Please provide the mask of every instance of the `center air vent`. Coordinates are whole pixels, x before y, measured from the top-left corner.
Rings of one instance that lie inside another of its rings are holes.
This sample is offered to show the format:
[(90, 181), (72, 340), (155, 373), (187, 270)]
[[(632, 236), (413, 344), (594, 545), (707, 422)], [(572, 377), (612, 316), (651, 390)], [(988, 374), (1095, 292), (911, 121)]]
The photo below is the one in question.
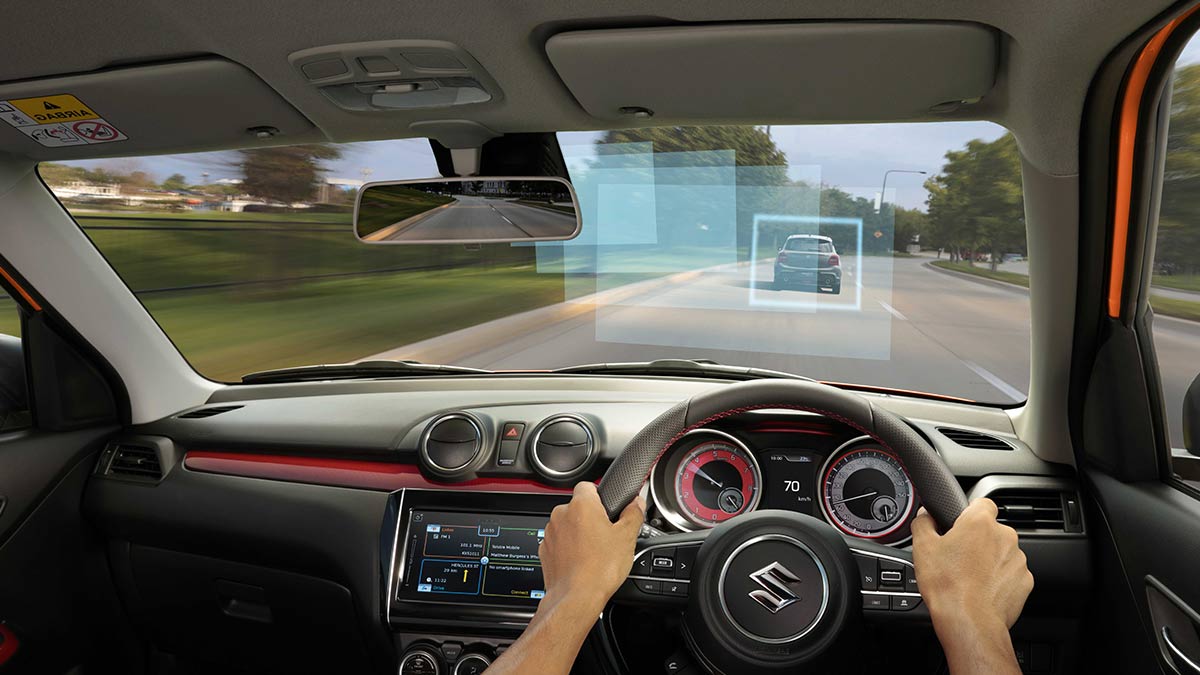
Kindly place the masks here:
[(455, 413), (440, 417), (431, 422), (421, 440), (420, 451), (421, 457), (426, 466), (435, 473), (447, 476), (463, 471), (478, 457), (483, 446), (483, 437), (482, 428), (478, 422), (466, 414)]
[(938, 431), (944, 436), (959, 445), (968, 448), (990, 450), (1013, 450), (1014, 446), (1006, 441), (994, 436), (952, 427), (937, 427)]
[(113, 452), (112, 458), (105, 474), (148, 479), (158, 481), (162, 476), (161, 463), (156, 450), (151, 447), (128, 445), (118, 445)]
[(1018, 488), (1010, 488), (998, 490), (988, 495), (996, 504), (998, 509), (998, 522), (1009, 526), (1021, 533), (1030, 533), (1034, 532), (1051, 533), (1082, 532), (1077, 498), (1074, 494), (1055, 490)]
[(572, 416), (558, 416), (543, 422), (534, 433), (529, 444), (531, 463), (542, 475), (552, 480), (565, 480), (579, 475), (587, 466), (593, 454), (595, 443), (591, 430), (583, 420)]

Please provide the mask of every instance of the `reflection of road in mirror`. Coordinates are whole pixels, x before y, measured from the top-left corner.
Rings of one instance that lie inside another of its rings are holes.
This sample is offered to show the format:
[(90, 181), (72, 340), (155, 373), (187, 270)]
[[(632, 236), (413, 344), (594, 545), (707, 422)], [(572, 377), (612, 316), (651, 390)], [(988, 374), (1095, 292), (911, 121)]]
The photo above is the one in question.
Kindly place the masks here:
[(431, 243), (564, 240), (574, 237), (580, 231), (575, 202), (569, 183), (556, 179), (534, 178), (447, 179), (410, 182), (372, 184), (363, 188), (355, 213), (355, 231), (360, 240), (369, 243)]
[(401, 220), (363, 237), (367, 241), (489, 240), (533, 238), (556, 238), (569, 235), (575, 230), (576, 220), (573, 214), (553, 205), (541, 206), (527, 204), (512, 200), (460, 195), (451, 202)]

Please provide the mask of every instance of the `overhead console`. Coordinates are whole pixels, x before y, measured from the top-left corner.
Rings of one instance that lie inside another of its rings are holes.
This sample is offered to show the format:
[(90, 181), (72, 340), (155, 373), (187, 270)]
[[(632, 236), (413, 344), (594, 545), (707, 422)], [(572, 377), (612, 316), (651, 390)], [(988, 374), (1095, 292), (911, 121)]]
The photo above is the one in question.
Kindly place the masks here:
[(672, 120), (747, 120), (756, 123), (773, 120), (829, 122), (913, 120), (952, 111), (980, 100), (991, 91), (996, 76), (1000, 40), (998, 32), (973, 23), (814, 22), (609, 29), (566, 32), (551, 37), (546, 44), (547, 56), (579, 104), (593, 117), (611, 121), (659, 116)]
[(391, 40), (323, 46), (294, 52), (288, 60), (303, 78), (339, 107), (354, 111), (376, 111), (442, 108), (497, 101), (502, 97), (498, 85), (471, 55), (453, 43), (433, 40)]

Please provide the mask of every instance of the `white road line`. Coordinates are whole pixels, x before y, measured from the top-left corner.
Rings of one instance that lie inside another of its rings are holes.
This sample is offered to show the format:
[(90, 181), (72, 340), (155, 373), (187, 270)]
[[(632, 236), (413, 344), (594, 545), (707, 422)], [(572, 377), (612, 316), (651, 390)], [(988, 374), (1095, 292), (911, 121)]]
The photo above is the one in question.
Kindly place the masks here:
[(898, 319), (903, 321), (907, 321), (907, 319), (903, 314), (887, 303), (881, 300), (877, 302), (885, 309), (885, 310)]
[(1026, 394), (1012, 386), (981, 366), (971, 361), (965, 360), (961, 360), (966, 366), (986, 381), (1015, 402), (1019, 402), (1026, 399)]

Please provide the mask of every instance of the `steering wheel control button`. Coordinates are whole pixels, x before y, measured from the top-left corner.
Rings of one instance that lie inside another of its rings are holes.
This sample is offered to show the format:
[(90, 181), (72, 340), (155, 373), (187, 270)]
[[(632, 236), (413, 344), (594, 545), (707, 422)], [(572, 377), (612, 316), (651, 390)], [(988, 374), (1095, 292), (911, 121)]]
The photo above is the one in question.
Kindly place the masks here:
[(881, 586), (899, 587), (903, 585), (903, 573), (897, 570), (882, 570), (880, 573), (880, 582)]
[(662, 582), (662, 590), (664, 595), (682, 597), (687, 597), (689, 584), (685, 582), (669, 580)]
[(399, 675), (441, 675), (441, 667), (438, 659), (432, 651), (423, 647), (419, 647), (411, 650), (405, 654), (400, 663), (399, 670)]
[(654, 553), (653, 549), (648, 551), (644, 551), (638, 555), (635, 559), (631, 574), (635, 576), (650, 576), (652, 557)]
[(894, 611), (909, 611), (921, 604), (921, 599), (916, 597), (900, 595), (892, 595), (891, 600), (890, 609)]
[(677, 650), (668, 657), (663, 663), (663, 672), (667, 675), (692, 675), (698, 672), (686, 652), (682, 650)]
[(658, 595), (662, 595), (662, 582), (658, 580), (646, 579), (635, 579), (634, 582), (637, 588), (642, 592), (647, 594)]
[(699, 546), (684, 546), (676, 549), (675, 558), (675, 578), (685, 580), (690, 579)]
[(783, 644), (802, 638), (818, 624), (828, 604), (829, 589), (826, 571), (811, 549), (799, 540), (783, 534), (766, 534), (751, 538), (736, 548), (726, 562), (719, 578), (719, 595), (722, 607), (736, 629), (758, 643)]
[(544, 422), (532, 435), (530, 443), (530, 460), (536, 470), (550, 480), (565, 480), (579, 475), (592, 458), (595, 448), (594, 437), (590, 428), (583, 420), (573, 416), (558, 416)]
[(491, 664), (491, 660), (479, 653), (472, 652), (466, 654), (459, 659), (455, 665), (453, 670), (452, 675), (479, 675), (485, 671)]
[(673, 577), (675, 572), (675, 548), (663, 548), (651, 551), (652, 569), (655, 576)]
[(879, 568), (878, 559), (855, 554), (855, 559), (859, 569), (860, 585), (862, 590), (868, 590), (873, 591), (878, 589), (879, 581)]
[(870, 610), (890, 610), (890, 605), (889, 596), (884, 594), (863, 594), (863, 609)]
[(905, 592), (912, 593), (920, 593), (915, 573), (915, 568), (907, 565), (904, 571), (905, 579)]

